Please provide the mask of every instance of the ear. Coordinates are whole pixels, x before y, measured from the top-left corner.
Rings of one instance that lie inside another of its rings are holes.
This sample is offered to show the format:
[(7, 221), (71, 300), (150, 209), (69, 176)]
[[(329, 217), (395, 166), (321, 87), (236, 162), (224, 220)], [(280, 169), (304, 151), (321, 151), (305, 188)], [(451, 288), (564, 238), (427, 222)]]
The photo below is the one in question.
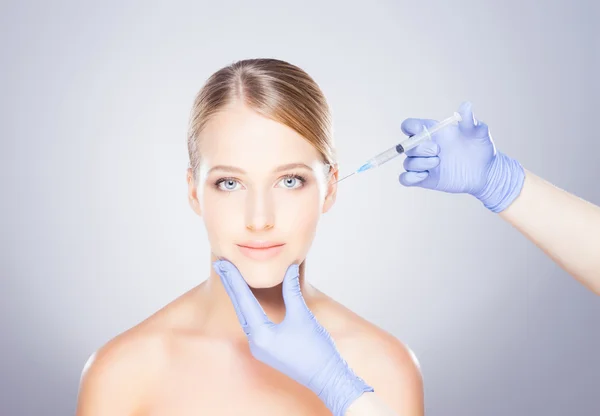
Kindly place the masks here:
[(192, 209), (197, 215), (201, 216), (200, 204), (198, 198), (196, 189), (198, 188), (195, 183), (193, 178), (192, 169), (188, 167), (186, 177), (187, 175), (188, 191), (188, 201)]
[(329, 211), (335, 202), (337, 193), (337, 184), (339, 171), (337, 163), (330, 166), (330, 170), (327, 176), (328, 180), (327, 185), (327, 189), (323, 206), (322, 214)]

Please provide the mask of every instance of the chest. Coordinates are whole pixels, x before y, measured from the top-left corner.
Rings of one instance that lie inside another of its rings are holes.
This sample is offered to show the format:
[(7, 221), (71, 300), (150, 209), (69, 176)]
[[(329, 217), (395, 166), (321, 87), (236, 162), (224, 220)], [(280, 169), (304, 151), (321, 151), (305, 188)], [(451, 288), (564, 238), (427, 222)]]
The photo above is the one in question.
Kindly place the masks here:
[(282, 415), (297, 416), (332, 416), (330, 412), (313, 392), (273, 369), (259, 362), (249, 355), (241, 354), (218, 353), (214, 352), (201, 358), (189, 357), (174, 362), (165, 375), (153, 398), (151, 406), (145, 416), (197, 416), (201, 415), (222, 416), (238, 415), (253, 416), (278, 416)]

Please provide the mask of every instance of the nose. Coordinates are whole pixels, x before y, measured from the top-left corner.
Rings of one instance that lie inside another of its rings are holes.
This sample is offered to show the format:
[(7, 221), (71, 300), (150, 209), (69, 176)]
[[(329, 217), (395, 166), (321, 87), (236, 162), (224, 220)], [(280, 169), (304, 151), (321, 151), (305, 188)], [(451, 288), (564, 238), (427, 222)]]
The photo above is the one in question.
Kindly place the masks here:
[(274, 227), (274, 210), (273, 201), (268, 192), (249, 192), (248, 197), (246, 211), (246, 228), (252, 231), (261, 231), (270, 229)]

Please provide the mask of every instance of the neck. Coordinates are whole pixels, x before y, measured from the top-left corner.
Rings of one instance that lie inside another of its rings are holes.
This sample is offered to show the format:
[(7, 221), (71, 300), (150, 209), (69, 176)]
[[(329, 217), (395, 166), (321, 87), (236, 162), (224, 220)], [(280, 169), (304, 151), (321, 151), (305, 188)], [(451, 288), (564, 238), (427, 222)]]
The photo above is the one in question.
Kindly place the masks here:
[[(211, 264), (209, 277), (199, 288), (204, 318), (203, 331), (219, 337), (245, 337), (231, 301), (221, 281), (220, 277), (212, 267), (212, 263), (218, 259), (211, 253)], [(274, 323), (279, 323), (285, 318), (285, 305), (282, 292), (282, 284), (273, 287), (257, 289), (250, 288), (253, 294), (263, 309), (268, 318)], [(299, 266), (299, 281), (302, 294), (309, 308), (314, 301), (317, 290), (305, 282), (305, 261)]]

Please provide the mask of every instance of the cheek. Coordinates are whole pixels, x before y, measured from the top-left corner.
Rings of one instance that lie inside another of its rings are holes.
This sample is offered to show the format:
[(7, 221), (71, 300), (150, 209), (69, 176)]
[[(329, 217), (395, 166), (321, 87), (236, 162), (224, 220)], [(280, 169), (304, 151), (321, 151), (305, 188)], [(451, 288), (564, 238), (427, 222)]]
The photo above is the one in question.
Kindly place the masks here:
[(284, 230), (286, 235), (295, 236), (299, 245), (305, 245), (311, 242), (314, 236), (318, 222), (320, 218), (320, 199), (318, 191), (310, 189), (300, 195), (282, 197), (278, 204), (277, 208), (278, 214), (278, 219), (276, 227)]
[(202, 216), (206, 228), (207, 234), (210, 244), (213, 248), (218, 250), (221, 244), (229, 240), (239, 232), (240, 227), (243, 227), (243, 218), (240, 209), (243, 203), (238, 196), (234, 193), (226, 195), (216, 195), (211, 191), (203, 195)]

